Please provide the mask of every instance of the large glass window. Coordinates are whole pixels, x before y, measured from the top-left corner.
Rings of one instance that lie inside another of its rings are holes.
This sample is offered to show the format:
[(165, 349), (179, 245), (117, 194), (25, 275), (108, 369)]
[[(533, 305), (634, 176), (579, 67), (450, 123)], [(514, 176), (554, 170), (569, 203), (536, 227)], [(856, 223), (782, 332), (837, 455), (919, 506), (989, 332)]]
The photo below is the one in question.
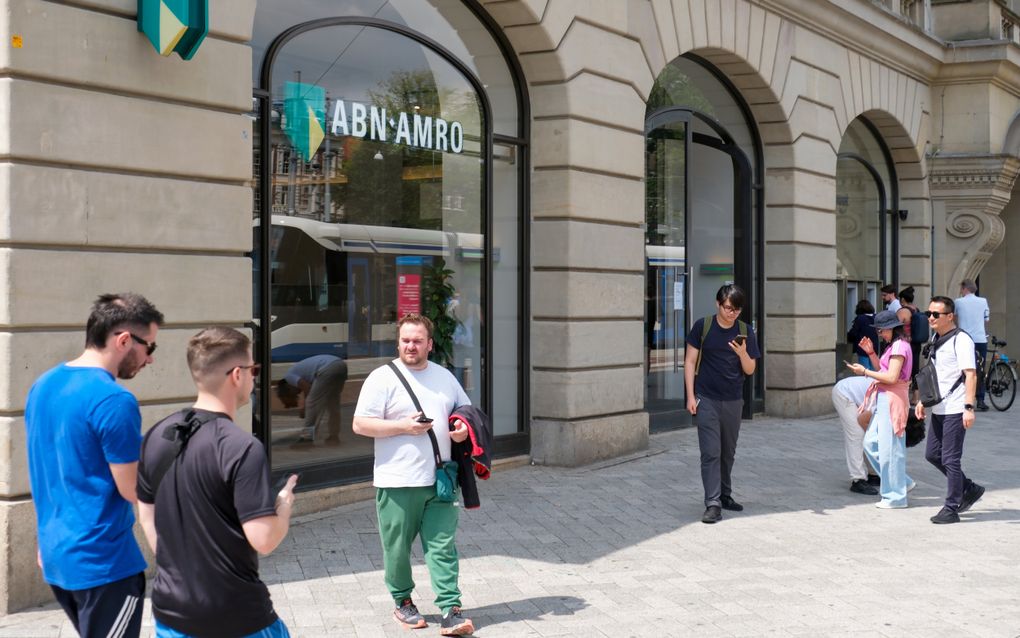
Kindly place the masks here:
[[(506, 63), (491, 36), (482, 46), (476, 32), (486, 30), (460, 2), (404, 1), (376, 2), (260, 4), (256, 21), (255, 66), (268, 59), (257, 117), (261, 134), (255, 140), (255, 172), (265, 171), (256, 193), (253, 229), (257, 318), (269, 304), (269, 327), (259, 332), (269, 342), (270, 362), (266, 392), (256, 398), (269, 422), (257, 429), (270, 440), (274, 469), (299, 466), (327, 468), (347, 459), (347, 471), (316, 475), (319, 481), (363, 475), (372, 454), (372, 440), (353, 434), (350, 420), (366, 374), (395, 356), (397, 318), (408, 312), (421, 312), (435, 321), (433, 361), (450, 368), (475, 403), (490, 410), (497, 436), (522, 431), (520, 400), (520, 208), (522, 144), (515, 89)], [(304, 12), (307, 24), (270, 47), (267, 43), (295, 11)], [(402, 26), (408, 21), (446, 35), (453, 52)], [(514, 96), (490, 115), (488, 100), (508, 86)], [(508, 131), (494, 150), (491, 143), (494, 118)], [(474, 68), (487, 74), (485, 86), (471, 76)], [(493, 397), (490, 373), (501, 387)]]

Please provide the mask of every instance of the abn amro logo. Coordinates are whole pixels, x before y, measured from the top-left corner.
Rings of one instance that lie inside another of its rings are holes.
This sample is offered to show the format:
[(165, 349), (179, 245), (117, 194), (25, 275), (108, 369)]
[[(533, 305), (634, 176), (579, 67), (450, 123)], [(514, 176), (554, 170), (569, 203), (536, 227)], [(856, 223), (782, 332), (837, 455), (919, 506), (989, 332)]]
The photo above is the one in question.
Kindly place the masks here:
[(304, 161), (308, 162), (317, 150), (325, 138), (325, 90), (319, 86), (297, 82), (285, 82), (284, 119), (283, 130), (293, 145), (301, 154)]

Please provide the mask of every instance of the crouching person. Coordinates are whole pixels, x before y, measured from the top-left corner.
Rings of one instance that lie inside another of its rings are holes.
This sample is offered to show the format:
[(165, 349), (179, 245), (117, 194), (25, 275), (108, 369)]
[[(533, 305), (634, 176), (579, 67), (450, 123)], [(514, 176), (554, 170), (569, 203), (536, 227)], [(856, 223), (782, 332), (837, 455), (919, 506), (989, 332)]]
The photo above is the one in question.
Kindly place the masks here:
[(152, 604), (157, 638), (245, 637), (288, 638), (289, 631), (275, 613), (267, 587), (259, 578), (257, 553), (270, 554), (288, 533), (297, 477), (292, 475), (278, 495), (270, 487), (270, 473), (262, 443), (233, 423), (237, 409), (248, 402), (259, 367), (252, 359), (250, 339), (234, 329), (219, 327), (202, 330), (190, 340), (186, 358), (199, 394), (193, 406), (167, 417), (151, 429), (144, 438), (138, 480), (139, 517), (148, 542), (156, 554), (157, 572), (153, 583)]

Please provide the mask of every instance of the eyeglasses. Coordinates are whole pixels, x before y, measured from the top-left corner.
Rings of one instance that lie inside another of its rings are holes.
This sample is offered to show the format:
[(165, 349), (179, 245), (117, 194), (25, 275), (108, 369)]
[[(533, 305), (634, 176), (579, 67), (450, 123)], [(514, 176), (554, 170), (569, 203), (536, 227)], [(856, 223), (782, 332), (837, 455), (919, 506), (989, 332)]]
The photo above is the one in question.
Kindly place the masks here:
[(725, 304), (721, 304), (720, 307), (727, 312), (732, 313), (738, 313), (742, 310), (739, 308), (737, 308), (730, 305)]
[(924, 311), (924, 315), (927, 317), (937, 319), (944, 315), (948, 316), (954, 313), (949, 312), (929, 311)]
[(132, 340), (138, 344), (146, 347), (146, 353), (149, 357), (155, 352), (157, 348), (157, 344), (154, 342), (150, 343), (138, 336), (134, 334), (127, 331), (116, 333), (117, 335), (126, 333), (130, 336)]
[(253, 377), (258, 376), (260, 372), (261, 368), (261, 364), (256, 363), (251, 365), (245, 365), (235, 366), (229, 369), (225, 374), (225, 376), (229, 376), (235, 369), (250, 369)]

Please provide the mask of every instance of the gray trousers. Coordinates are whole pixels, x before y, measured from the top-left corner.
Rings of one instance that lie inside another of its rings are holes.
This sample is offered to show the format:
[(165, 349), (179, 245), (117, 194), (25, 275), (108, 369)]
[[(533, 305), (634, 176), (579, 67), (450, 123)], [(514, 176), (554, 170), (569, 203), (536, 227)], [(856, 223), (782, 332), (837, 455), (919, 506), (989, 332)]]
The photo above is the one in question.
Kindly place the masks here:
[(328, 438), (337, 439), (339, 435), (341, 414), (340, 407), (340, 396), (348, 374), (347, 363), (342, 360), (338, 360), (322, 368), (312, 382), (310, 390), (305, 401), (305, 419), (303, 436), (314, 439), (316, 427), (323, 416), (327, 418)]
[(705, 506), (721, 506), (721, 496), (730, 496), (732, 492), (731, 475), (740, 428), (743, 402), (741, 399), (730, 401), (719, 401), (705, 398), (701, 398), (695, 417), (699, 441), (702, 479), (705, 493)]

